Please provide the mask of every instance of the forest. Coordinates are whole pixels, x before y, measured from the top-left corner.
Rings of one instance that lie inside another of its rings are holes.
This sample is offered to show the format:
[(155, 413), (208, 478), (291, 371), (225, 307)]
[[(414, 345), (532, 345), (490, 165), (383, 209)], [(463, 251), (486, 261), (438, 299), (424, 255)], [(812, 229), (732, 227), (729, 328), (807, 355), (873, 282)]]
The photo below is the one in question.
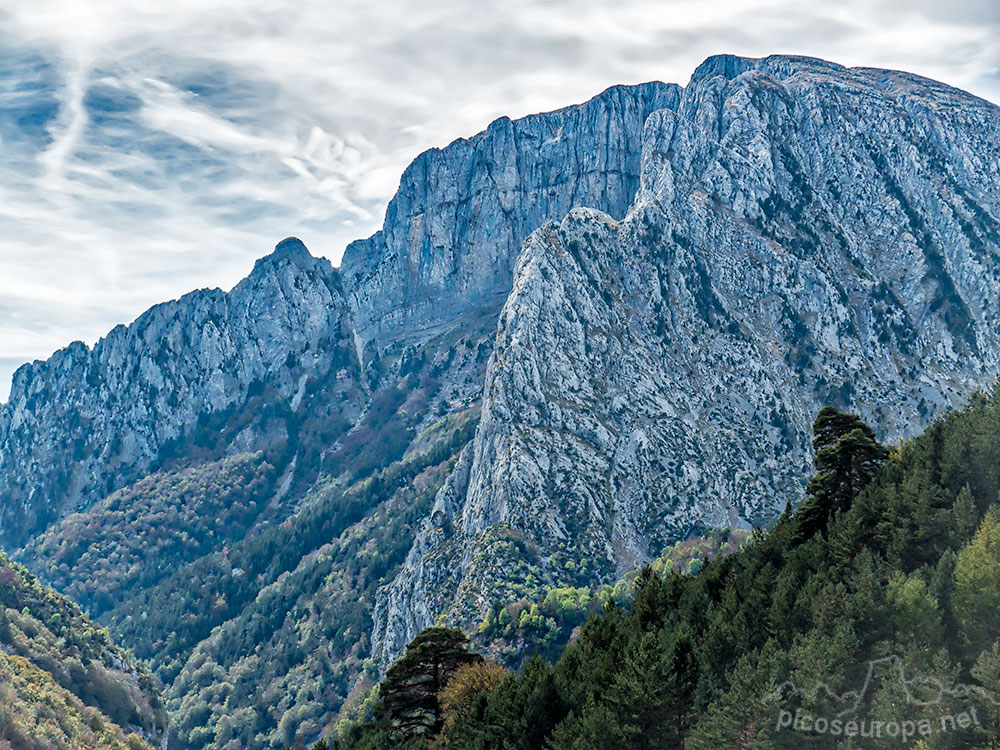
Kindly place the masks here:
[(387, 675), (369, 718), (338, 737), (325, 738), (315, 747), (360, 750), (391, 747), (550, 750), (683, 748), (697, 750), (722, 748), (847, 747), (994, 748), (1000, 701), (1000, 390), (993, 390), (938, 421), (918, 437), (891, 449), (881, 445), (860, 418), (826, 407), (814, 422), (815, 474), (801, 503), (791, 503), (770, 530), (756, 529), (739, 552), (714, 558), (697, 571), (643, 568), (627, 602), (610, 597), (554, 661), (535, 655), (519, 671), (509, 671), (467, 648), (463, 633), (436, 627), (421, 634)]
[(112, 644), (107, 630), (95, 626), (72, 601), (42, 585), (35, 576), (0, 552), (0, 750), (50, 750), (54, 748), (111, 748), (117, 750), (149, 750), (166, 731), (166, 713), (151, 674), (122, 649)]

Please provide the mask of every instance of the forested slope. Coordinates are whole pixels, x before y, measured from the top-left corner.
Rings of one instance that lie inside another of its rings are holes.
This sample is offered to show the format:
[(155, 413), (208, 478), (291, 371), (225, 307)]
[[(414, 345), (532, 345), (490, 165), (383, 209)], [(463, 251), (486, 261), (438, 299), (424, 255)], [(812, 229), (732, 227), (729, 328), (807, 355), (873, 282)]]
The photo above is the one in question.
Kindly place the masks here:
[(110, 641), (107, 631), (95, 627), (71, 601), (40, 585), (36, 578), (0, 551), (0, 748), (19, 750), (47, 750), (51, 748), (127, 748), (137, 750), (157, 746), (165, 730), (166, 716), (151, 676), (124, 651)]
[[(934, 424), (920, 436), (890, 452), (877, 444), (865, 424), (828, 409), (816, 421), (817, 474), (799, 511), (787, 512), (769, 532), (757, 531), (741, 552), (713, 560), (694, 576), (676, 572), (664, 576), (646, 568), (630, 609), (611, 603), (589, 621), (553, 667), (538, 659), (471, 702), (437, 741), (450, 748), (694, 748), (863, 747), (994, 748), (1000, 710), (1000, 392), (996, 390)], [(406, 741), (388, 717), (355, 730), (339, 747), (373, 748)], [(422, 737), (412, 747), (427, 746)]]

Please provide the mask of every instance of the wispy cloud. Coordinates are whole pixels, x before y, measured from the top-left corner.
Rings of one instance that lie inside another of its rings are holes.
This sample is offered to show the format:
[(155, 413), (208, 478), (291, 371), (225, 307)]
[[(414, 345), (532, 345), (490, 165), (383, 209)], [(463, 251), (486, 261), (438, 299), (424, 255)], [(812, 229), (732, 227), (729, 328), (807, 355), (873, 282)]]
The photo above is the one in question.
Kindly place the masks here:
[(718, 51), (757, 56), (779, 52), (817, 55), (846, 64), (904, 68), (1000, 101), (1000, 7), (992, 0), (889, 0), (808, 5), (790, 0), (662, 0), (446, 1), (426, 2), (339, 0), (7, 0), (0, 12), (0, 325), (0, 399), (16, 363), (43, 356), (76, 338), (92, 342), (118, 322), (128, 322), (150, 305), (200, 286), (232, 286), (280, 237), (297, 233), (317, 253), (338, 261), (347, 242), (375, 231), (404, 166), (422, 150), (477, 132), (499, 115), (518, 116), (583, 100), (610, 85), (656, 79), (684, 83), (699, 61)]

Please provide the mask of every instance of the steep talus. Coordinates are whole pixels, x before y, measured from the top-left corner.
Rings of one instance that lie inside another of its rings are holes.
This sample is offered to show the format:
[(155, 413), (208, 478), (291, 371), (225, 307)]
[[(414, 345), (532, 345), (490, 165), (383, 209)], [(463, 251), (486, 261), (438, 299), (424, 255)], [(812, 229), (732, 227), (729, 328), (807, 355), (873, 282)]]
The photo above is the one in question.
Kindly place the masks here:
[[(335, 399), (334, 411), (352, 420), (360, 409), (347, 312), (337, 273), (325, 259), (313, 258), (299, 240), (290, 239), (279, 244), (274, 253), (258, 262), (250, 275), (227, 294), (217, 290), (196, 291), (176, 301), (154, 306), (128, 327), (118, 326), (91, 349), (78, 341), (45, 361), (23, 366), (15, 375), (10, 399), (0, 410), (0, 539), (20, 543), (68, 510), (84, 508), (140, 475), (163, 457), (168, 443), (178, 441), (202, 419), (215, 413), (224, 422), (228, 410), (237, 408), (254, 392), (268, 387), (297, 409), (307, 380), (321, 378), (342, 383), (327, 385), (347, 395)], [(234, 451), (249, 451), (289, 440), (284, 424), (255, 421), (244, 414), (239, 429), (229, 436)]]
[(481, 421), (470, 454), (450, 482), (439, 514), (425, 522), (403, 570), (379, 595), (372, 653), (384, 667), (415, 633), (441, 616), (462, 624), (474, 623), (507, 586), (503, 572), (525, 561), (535, 570), (570, 583), (605, 580), (658, 554), (664, 544), (700, 528), (762, 523), (774, 517), (785, 498), (798, 496), (810, 464), (809, 424), (824, 403), (858, 410), (889, 441), (909, 435), (995, 378), (1000, 362), (1000, 109), (962, 92), (906, 74), (844, 67), (818, 60), (784, 57), (750, 60), (726, 56), (708, 60), (697, 70), (676, 107), (651, 114), (642, 139), (642, 182), (636, 201), (623, 221), (583, 208), (534, 232), (522, 248), (488, 368)]

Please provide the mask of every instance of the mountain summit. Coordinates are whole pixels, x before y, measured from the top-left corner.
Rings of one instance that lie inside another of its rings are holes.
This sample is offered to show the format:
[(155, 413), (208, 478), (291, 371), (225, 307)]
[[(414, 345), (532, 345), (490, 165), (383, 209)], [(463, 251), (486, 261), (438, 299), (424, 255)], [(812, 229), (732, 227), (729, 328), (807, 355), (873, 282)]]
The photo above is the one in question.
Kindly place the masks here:
[(612, 579), (656, 556), (663, 547), (699, 529), (767, 523), (800, 491), (811, 466), (810, 423), (825, 403), (858, 411), (889, 441), (908, 435), (994, 379), (1000, 365), (1000, 181), (1000, 110), (985, 101), (929, 80), (894, 71), (856, 70), (809, 58), (779, 56), (756, 60), (721, 55), (700, 66), (674, 108), (661, 108), (646, 120), (641, 143), (641, 177), (636, 198), (622, 220), (582, 206), (532, 232), (519, 253), (487, 372), (481, 420), (476, 434), (395, 580), (380, 592), (375, 614), (374, 654), (386, 666), (414, 635), (440, 615), (468, 626), (528, 572), (567, 584)]
[(274, 259), (287, 259), (296, 262), (309, 262), (313, 260), (313, 257), (303, 242), (296, 237), (288, 237), (279, 242), (276, 246), (272, 254), (268, 257)]

